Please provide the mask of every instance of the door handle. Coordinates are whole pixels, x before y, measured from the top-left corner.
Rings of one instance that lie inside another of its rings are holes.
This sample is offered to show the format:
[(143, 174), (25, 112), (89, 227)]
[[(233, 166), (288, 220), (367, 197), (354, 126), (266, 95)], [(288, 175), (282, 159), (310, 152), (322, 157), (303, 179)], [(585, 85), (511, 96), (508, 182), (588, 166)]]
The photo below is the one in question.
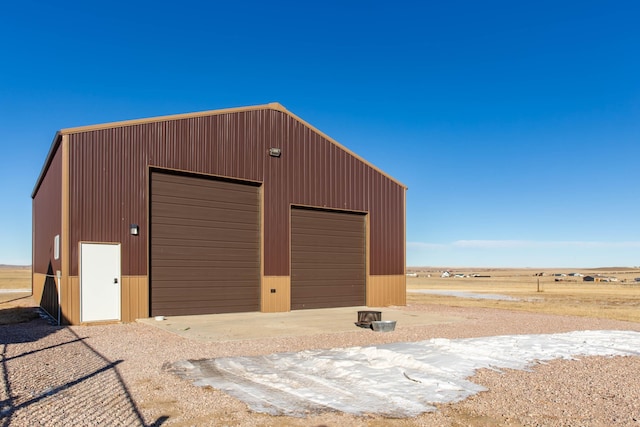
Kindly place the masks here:
[(116, 284), (118, 283), (118, 278), (114, 278), (113, 283)]

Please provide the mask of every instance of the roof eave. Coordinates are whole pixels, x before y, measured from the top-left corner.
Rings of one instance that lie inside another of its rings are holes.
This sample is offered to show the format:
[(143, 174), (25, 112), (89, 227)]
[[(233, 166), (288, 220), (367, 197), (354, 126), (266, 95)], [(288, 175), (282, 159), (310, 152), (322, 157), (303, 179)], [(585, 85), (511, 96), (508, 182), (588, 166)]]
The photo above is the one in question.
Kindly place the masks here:
[(45, 159), (45, 162), (42, 168), (31, 194), (32, 199), (34, 198), (43, 180), (57, 150), (60, 144), (62, 137), (62, 131), (57, 131), (54, 137), (52, 142), (48, 153)]
[(311, 129), (341, 149), (402, 187), (407, 191), (408, 187), (347, 148), (326, 134), (288, 110), (281, 104), (277, 102), (258, 105), (215, 110), (211, 110), (193, 113), (188, 113), (160, 116), (149, 118), (138, 119), (105, 123), (101, 124), (67, 128), (59, 130), (54, 137), (53, 141), (45, 162), (32, 193), (31, 197), (34, 197), (40, 185), (56, 151), (63, 135), (107, 129), (117, 127), (135, 126), (136, 125), (161, 122), (171, 120), (176, 120), (241, 112), (272, 109), (284, 113)]

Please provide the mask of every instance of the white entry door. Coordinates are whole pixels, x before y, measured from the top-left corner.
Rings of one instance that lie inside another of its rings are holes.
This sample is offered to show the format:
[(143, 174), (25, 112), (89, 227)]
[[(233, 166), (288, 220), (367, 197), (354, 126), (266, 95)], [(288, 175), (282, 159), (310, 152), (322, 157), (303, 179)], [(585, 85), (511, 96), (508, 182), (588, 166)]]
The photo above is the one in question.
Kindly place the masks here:
[(80, 254), (80, 264), (81, 322), (120, 320), (121, 310), (121, 267), (120, 244), (81, 243)]

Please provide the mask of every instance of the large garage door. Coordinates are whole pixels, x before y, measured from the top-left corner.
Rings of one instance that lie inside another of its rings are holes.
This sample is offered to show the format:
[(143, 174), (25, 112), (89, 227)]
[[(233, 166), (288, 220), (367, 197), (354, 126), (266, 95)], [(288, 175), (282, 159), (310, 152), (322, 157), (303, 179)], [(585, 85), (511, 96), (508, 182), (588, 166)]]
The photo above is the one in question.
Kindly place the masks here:
[(365, 286), (366, 282), (365, 265), (366, 254), (365, 249), (365, 216), (357, 214), (299, 208), (292, 208), (291, 213), (291, 309), (298, 309), (360, 306), (365, 305)]
[(259, 311), (260, 281), (259, 187), (255, 186), (198, 177), (152, 172), (150, 205), (151, 315), (179, 315)]

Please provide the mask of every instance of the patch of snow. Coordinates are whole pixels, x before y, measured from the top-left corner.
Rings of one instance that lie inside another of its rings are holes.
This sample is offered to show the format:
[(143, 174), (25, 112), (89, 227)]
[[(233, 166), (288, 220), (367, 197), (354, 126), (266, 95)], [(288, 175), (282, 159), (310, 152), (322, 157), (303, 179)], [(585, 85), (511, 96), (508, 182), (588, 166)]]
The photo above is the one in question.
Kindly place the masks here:
[(293, 353), (282, 353), (256, 357), (237, 357), (175, 362), (172, 368), (174, 372), (200, 386), (209, 386), (222, 390), (243, 401), (254, 411), (273, 415), (304, 416), (325, 411), (339, 411), (357, 415), (374, 414), (395, 418), (408, 417), (435, 410), (434, 404), (459, 401), (485, 389), (467, 379), (479, 369), (525, 369), (535, 362), (556, 359), (573, 359), (577, 356), (605, 356), (640, 355), (640, 333), (631, 331), (578, 331), (560, 334), (500, 336), (451, 340), (442, 338), (412, 343), (396, 343), (363, 347), (339, 348), (328, 350), (311, 350)]
[(505, 295), (495, 294), (487, 294), (461, 291), (443, 290), (415, 289), (408, 289), (407, 292), (410, 293), (417, 293), (438, 295), (451, 296), (463, 298), (482, 299), (498, 300), (513, 301), (520, 301), (521, 299)]

